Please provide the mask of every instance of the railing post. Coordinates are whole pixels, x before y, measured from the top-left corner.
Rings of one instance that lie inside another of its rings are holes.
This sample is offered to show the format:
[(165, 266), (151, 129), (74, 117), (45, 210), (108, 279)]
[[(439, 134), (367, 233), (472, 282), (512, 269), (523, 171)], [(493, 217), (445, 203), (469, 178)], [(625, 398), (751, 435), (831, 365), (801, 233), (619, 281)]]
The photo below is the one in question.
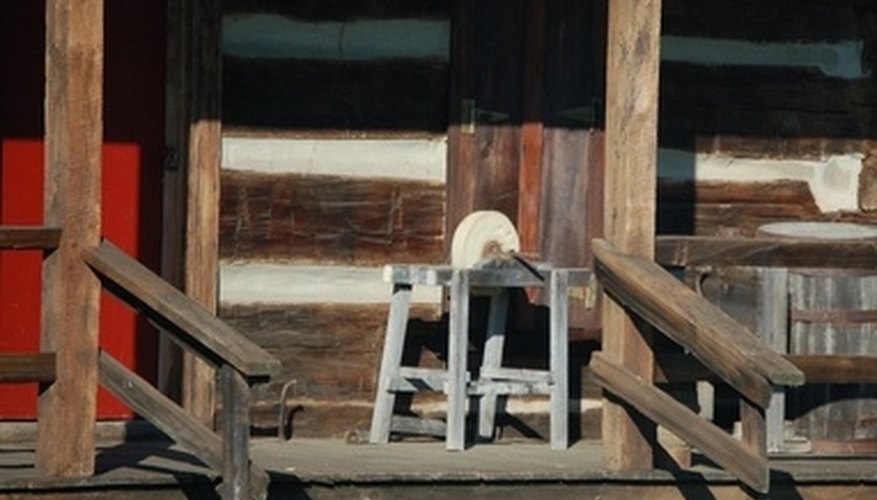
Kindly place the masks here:
[(250, 494), (249, 427), (250, 388), (247, 382), (241, 374), (227, 363), (220, 368), (220, 382), (222, 398), (223, 478), (220, 488), (222, 498), (226, 500), (237, 500), (248, 498)]

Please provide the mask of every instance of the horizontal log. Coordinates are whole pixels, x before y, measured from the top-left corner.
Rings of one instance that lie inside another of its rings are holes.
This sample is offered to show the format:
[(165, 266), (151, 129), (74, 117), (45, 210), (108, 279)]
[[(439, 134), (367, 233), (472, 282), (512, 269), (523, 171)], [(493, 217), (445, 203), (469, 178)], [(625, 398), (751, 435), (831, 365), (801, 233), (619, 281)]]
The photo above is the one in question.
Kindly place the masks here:
[[(868, 78), (845, 79), (819, 73), (818, 68), (769, 66), (763, 67), (730, 65), (719, 66), (666, 62), (662, 66), (661, 97), (661, 132), (663, 146), (689, 146), (695, 137), (723, 135), (748, 137), (839, 138), (847, 140), (869, 139), (870, 107), (875, 100), (875, 89)], [(783, 153), (784, 141), (776, 140), (772, 150), (765, 153)]]
[(56, 375), (55, 353), (0, 353), (0, 383), (16, 383), (29, 382), (50, 383), (55, 381)]
[(5, 225), (0, 227), (0, 249), (37, 249), (52, 250), (58, 247), (61, 235), (61, 229), (36, 226), (11, 226)]
[[(782, 356), (804, 373), (807, 384), (872, 384), (877, 383), (877, 357), (865, 356), (821, 355), (799, 355), (791, 354)], [(662, 355), (657, 360), (654, 377), (656, 383), (667, 383), (671, 384), (688, 383), (704, 380), (711, 380), (718, 381), (715, 376), (701, 363), (690, 355)]]
[[(791, 44), (803, 41), (842, 41), (859, 39), (870, 34), (868, 22), (864, 22), (861, 9), (869, 3), (847, 2), (810, 2), (802, 3), (796, 0), (778, 0), (748, 4), (746, 9), (740, 9), (740, 3), (730, 0), (697, 3), (696, 8), (686, 0), (665, 0), (662, 21), (663, 32), (676, 35), (698, 36), (725, 39), (763, 41), (786, 41)], [(796, 16), (789, 16), (789, 12), (795, 12)]]
[(272, 130), (338, 130), (412, 130), (445, 133), (448, 121), (448, 64), (444, 61), (409, 59), (370, 61), (342, 61), (242, 58), (226, 56), (223, 60), (223, 125)]
[(740, 204), (745, 205), (776, 204), (804, 206), (817, 210), (808, 182), (787, 180), (750, 182), (706, 180), (684, 180), (669, 178), (658, 178), (658, 202), (669, 205), (676, 204)]
[(371, 0), (367, 2), (328, 2), (321, 0), (308, 0), (291, 2), (287, 0), (224, 0), (223, 11), (227, 14), (277, 13), (296, 18), (318, 21), (335, 21), (366, 18), (449, 18), (449, 0), (422, 0), (415, 2), (408, 0)]
[(877, 267), (877, 241), (797, 241), (779, 238), (732, 238), (689, 236), (658, 236), (656, 240), (656, 261), (662, 265), (673, 266), (744, 266), (838, 268), (851, 268), (872, 269)]
[[(390, 262), (441, 262), (444, 258), (444, 187), (440, 184), (415, 181), (368, 179), (349, 179), (336, 177), (286, 174), (277, 175), (225, 171), (222, 176), (220, 223), (220, 257), (234, 259), (253, 259), (340, 264), (374, 265)], [(373, 171), (380, 172), (380, 165), (376, 164)]]
[(657, 217), (657, 234), (669, 234), (714, 236), (727, 234), (749, 236), (754, 236), (760, 226), (768, 223), (803, 220), (828, 220), (818, 208), (784, 203), (676, 203), (659, 201)]
[(877, 357), (861, 356), (813, 355), (786, 355), (787, 359), (805, 373), (808, 383), (833, 383), (842, 384), (867, 383), (872, 384), (877, 383)]
[(694, 446), (719, 465), (734, 474), (749, 486), (760, 492), (767, 492), (769, 488), (769, 469), (767, 459), (754, 453), (742, 444), (665, 393), (644, 381), (626, 369), (607, 360), (602, 353), (595, 353), (591, 359), (590, 370), (597, 382), (607, 390), (628, 403), (648, 418), (660, 425), (665, 427), (684, 441)]
[(105, 240), (97, 247), (83, 250), (83, 259), (98, 273), (121, 289), (120, 297), (131, 305), (139, 308), (171, 333), (183, 344), (215, 363), (228, 363), (247, 377), (263, 377), (277, 374), (280, 369), (280, 362), (249, 339), (213, 315), (209, 311), (163, 280), (141, 264)]
[(721, 378), (753, 402), (765, 408), (770, 398), (771, 384), (796, 386), (804, 382), (803, 374), (760, 341), (749, 331), (653, 262), (645, 259), (622, 255), (604, 240), (594, 240), (594, 250), (597, 258), (596, 269), (597, 277), (610, 295), (664, 333), (678, 344), (687, 349)]
[(223, 457), (222, 442), (220, 437), (195, 419), (179, 406), (161, 393), (138, 375), (123, 365), (106, 352), (101, 351), (99, 358), (99, 376), (100, 384), (131, 408), (184, 448), (193, 454), (214, 470), (221, 471), (223, 466)]

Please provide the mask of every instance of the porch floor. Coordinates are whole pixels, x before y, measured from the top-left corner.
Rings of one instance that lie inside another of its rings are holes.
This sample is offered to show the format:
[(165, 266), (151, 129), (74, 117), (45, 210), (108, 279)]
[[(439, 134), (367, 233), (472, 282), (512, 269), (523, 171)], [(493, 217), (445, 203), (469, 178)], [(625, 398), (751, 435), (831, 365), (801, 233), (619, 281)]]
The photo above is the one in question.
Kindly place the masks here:
[[(546, 443), (526, 441), (476, 445), (463, 452), (446, 452), (442, 442), (404, 442), (385, 445), (349, 444), (342, 441), (296, 439), (289, 441), (260, 438), (252, 442), (253, 459), (270, 473), (272, 498), (345, 498), (354, 497), (409, 498), (413, 495), (437, 497), (531, 498), (537, 493), (562, 498), (612, 497), (717, 498), (748, 496), (733, 477), (701, 460), (691, 469), (683, 471), (658, 470), (643, 474), (618, 474), (603, 470), (600, 442), (579, 442), (566, 451), (552, 451)], [(97, 452), (97, 475), (80, 479), (39, 477), (33, 467), (32, 445), (0, 445), (0, 497), (35, 497), (59, 495), (94, 498), (203, 498), (212, 496), (217, 477), (193, 457), (166, 441), (142, 441), (103, 446)], [(844, 498), (877, 498), (877, 457), (788, 456), (771, 459), (773, 489), (769, 497), (808, 498), (840, 495)]]

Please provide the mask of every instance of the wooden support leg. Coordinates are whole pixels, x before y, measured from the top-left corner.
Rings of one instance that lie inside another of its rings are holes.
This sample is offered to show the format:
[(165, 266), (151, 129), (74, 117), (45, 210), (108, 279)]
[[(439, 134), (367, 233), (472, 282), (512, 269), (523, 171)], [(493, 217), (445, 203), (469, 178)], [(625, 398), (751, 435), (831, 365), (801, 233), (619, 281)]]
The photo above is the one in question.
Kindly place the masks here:
[[(505, 340), (505, 332), (509, 298), (508, 289), (502, 289), (499, 293), (491, 297), (486, 337), (482, 364), (482, 368), (500, 368), (502, 364), (502, 359)], [(494, 438), (495, 420), (498, 396), (494, 393), (487, 393), (481, 397), (479, 412), (479, 439), (490, 440)]]
[(223, 365), (220, 372), (220, 380), (222, 393), (223, 435), (223, 478), (221, 487), (221, 495), (224, 500), (241, 500), (250, 497), (249, 432), (249, 426), (250, 392), (249, 387), (242, 375), (229, 365)]
[(557, 450), (567, 449), (568, 445), (568, 415), (569, 411), (568, 388), (568, 272), (561, 270), (554, 270), (551, 275), (550, 292), (550, 368), (552, 375), (552, 382), (550, 398), (551, 410), (550, 414), (551, 448)]
[[(778, 353), (788, 353), (788, 270), (784, 268), (763, 268), (760, 273), (760, 309), (758, 313), (758, 333), (765, 342)], [(774, 387), (770, 403), (766, 411), (767, 438), (767, 450), (771, 452), (780, 452), (784, 450), (785, 442), (785, 389), (781, 387)]]
[[(767, 428), (765, 416), (765, 410), (750, 402), (747, 399), (740, 397), (740, 412), (742, 443), (748, 449), (767, 464)], [(763, 483), (762, 487), (764, 491), (769, 491), (769, 470), (765, 470), (762, 479)]]
[(448, 356), (447, 413), (447, 426), (446, 449), (450, 451), (460, 451), (465, 449), (465, 426), (467, 391), (466, 383), (467, 365), (469, 309), (469, 275), (467, 270), (455, 269), (452, 275), (450, 297), (450, 319)]
[(393, 408), (395, 403), (395, 393), (390, 390), (392, 380), (398, 376), (403, 354), (405, 333), (408, 320), (412, 290), (412, 286), (405, 284), (396, 284), (394, 286), (387, 323), (376, 397), (372, 417), (369, 439), (370, 443), (387, 443), (389, 439)]

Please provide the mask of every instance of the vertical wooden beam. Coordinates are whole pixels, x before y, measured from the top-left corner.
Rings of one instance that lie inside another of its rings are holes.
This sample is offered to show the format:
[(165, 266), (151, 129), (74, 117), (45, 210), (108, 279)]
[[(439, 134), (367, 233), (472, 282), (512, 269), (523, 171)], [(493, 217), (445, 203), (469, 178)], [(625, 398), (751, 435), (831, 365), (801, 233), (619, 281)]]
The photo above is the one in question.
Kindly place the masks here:
[[(657, 132), (661, 0), (612, 0), (609, 4), (607, 52), (605, 212), (605, 238), (621, 251), (627, 254), (653, 258), (655, 229)], [(631, 407), (612, 398), (604, 401), (603, 430), (606, 466), (613, 471), (639, 471), (652, 469), (654, 461), (655, 425), (647, 421)], [(647, 338), (639, 332), (631, 317), (615, 302), (606, 300), (603, 311), (603, 348), (609, 360), (623, 367), (648, 382), (653, 380), (654, 357)]]
[(249, 415), (250, 401), (250, 389), (245, 379), (232, 366), (225, 364), (220, 370), (220, 376), (223, 407), (222, 411), (223, 417), (223, 479), (221, 487), (221, 497), (226, 500), (242, 500), (250, 497), (249, 433), (250, 425)]
[(539, 243), (542, 182), (543, 124), (543, 71), (545, 36), (545, 3), (541, 0), (529, 0), (527, 10), (527, 39), (524, 72), (524, 119), (521, 132), (521, 149), (519, 173), (519, 196), (517, 225), (521, 243), (521, 248), (524, 252), (536, 254), (540, 252)]
[[(185, 267), (184, 287), (187, 294), (212, 312), (216, 312), (218, 297), (218, 237), (221, 130), (221, 0), (197, 0), (192, 2), (191, 21), (183, 35), (188, 37), (189, 59), (186, 64), (191, 101), (188, 106), (187, 172)], [(183, 405), (201, 421), (212, 427), (215, 407), (215, 373), (206, 363), (188, 354), (184, 361)]]
[[(184, 272), (186, 209), (186, 168), (188, 156), (182, 154), (188, 142), (188, 114), (187, 72), (184, 65), (188, 58), (188, 39), (185, 34), (191, 3), (183, 0), (168, 0), (167, 7), (166, 27), (167, 31), (165, 133), (166, 154), (163, 177), (162, 243), (161, 274), (163, 279), (179, 289), (184, 290)], [(169, 335), (162, 333), (159, 340), (158, 385), (161, 392), (177, 402), (181, 402), (183, 350), (172, 341)]]
[(99, 244), (100, 222), (103, 67), (103, 32), (104, 0), (84, 0), (77, 2), (62, 0), (46, 0), (45, 225), (62, 228), (59, 248), (45, 259), (43, 275), (41, 350), (57, 353), (57, 380), (42, 391), (39, 397), (36, 467), (41, 473), (54, 476), (88, 476), (94, 472), (94, 436), (98, 369), (99, 313), (100, 283), (80, 257), (80, 250)]

